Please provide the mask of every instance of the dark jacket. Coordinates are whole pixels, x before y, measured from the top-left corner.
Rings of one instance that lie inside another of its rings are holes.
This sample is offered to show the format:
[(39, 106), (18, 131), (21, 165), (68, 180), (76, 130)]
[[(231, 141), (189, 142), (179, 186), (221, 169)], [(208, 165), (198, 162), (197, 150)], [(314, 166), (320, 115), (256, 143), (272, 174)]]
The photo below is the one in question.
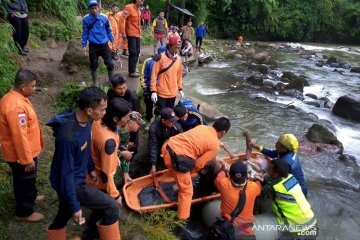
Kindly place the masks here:
[(131, 91), (128, 89), (125, 94), (124, 96), (118, 96), (113, 89), (109, 89), (107, 93), (108, 98), (108, 102), (109, 101), (114, 98), (121, 98), (125, 100), (129, 103), (131, 110), (134, 111), (140, 112), (140, 108), (139, 97), (135, 91)]
[(183, 132), (182, 128), (180, 124), (176, 122), (172, 128), (166, 127), (166, 126), (162, 124), (160, 115), (159, 115), (151, 125), (150, 124), (149, 131), (149, 139), (148, 144), (150, 156), (150, 160), (152, 165), (156, 165), (157, 163), (158, 157), (160, 154), (161, 149), (165, 141), (171, 137)]
[(95, 167), (91, 155), (91, 135), (92, 123), (88, 122), (86, 127), (81, 127), (76, 118), (76, 111), (66, 111), (57, 115), (46, 124), (52, 128), (54, 137), (55, 137), (55, 150), (51, 166), (50, 175), (50, 181), (52, 186), (58, 194), (59, 198), (67, 203), (72, 213), (76, 212), (80, 210), (80, 204), (75, 191), (76, 185), (85, 184), (86, 175), (95, 169)]
[(187, 120), (180, 120), (178, 121), (181, 125), (184, 131), (190, 130), (191, 129), (199, 125), (208, 125), (207, 121), (205, 120), (201, 114), (197, 111), (190, 111), (189, 109), (188, 113), (188, 117)]
[(25, 0), (12, 0), (11, 2), (10, 0), (8, 4), (6, 1), (3, 1), (3, 5), (6, 10), (8, 14), (12, 14), (15, 11), (19, 11), (17, 12), (29, 14), (27, 3)]

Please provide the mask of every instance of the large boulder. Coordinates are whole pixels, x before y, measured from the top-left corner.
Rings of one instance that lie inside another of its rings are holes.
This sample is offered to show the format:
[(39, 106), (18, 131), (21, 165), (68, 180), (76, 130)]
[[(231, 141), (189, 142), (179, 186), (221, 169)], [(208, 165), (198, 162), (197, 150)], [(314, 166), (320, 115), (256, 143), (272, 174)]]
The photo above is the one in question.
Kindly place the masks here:
[(285, 89), (285, 90), (281, 92), (283, 94), (287, 96), (295, 97), (296, 98), (300, 100), (304, 100), (305, 98), (302, 92), (299, 91), (295, 89)]
[(209, 104), (198, 99), (194, 97), (189, 97), (194, 104), (195, 106), (199, 106), (199, 110), (206, 120), (211, 121), (213, 121), (221, 117), (227, 117), (226, 115), (222, 113), (217, 109)]
[(340, 97), (336, 102), (332, 110), (333, 113), (338, 116), (351, 120), (355, 121), (360, 122), (360, 97), (358, 96), (350, 95), (347, 95)]
[(310, 127), (305, 135), (306, 139), (313, 143), (328, 144), (337, 146), (339, 149), (338, 153), (342, 153), (343, 151), (343, 146), (342, 144), (330, 130), (322, 125), (315, 123)]
[(360, 67), (351, 67), (350, 72), (359, 73), (360, 73)]
[(78, 67), (80, 68), (84, 66), (88, 67), (89, 65), (89, 57), (83, 54), (82, 46), (80, 42), (76, 40), (73, 40), (68, 43), (67, 49), (63, 56), (61, 63), (69, 69), (69, 68), (74, 67)]
[(262, 52), (255, 54), (253, 57), (254, 61), (258, 63), (259, 64), (263, 64), (268, 63), (268, 62), (270, 58), (270, 56), (268, 52)]
[(201, 66), (201, 64), (205, 64), (209, 63), (213, 61), (213, 56), (211, 54), (207, 53), (203, 53), (199, 54), (198, 58), (198, 62)]

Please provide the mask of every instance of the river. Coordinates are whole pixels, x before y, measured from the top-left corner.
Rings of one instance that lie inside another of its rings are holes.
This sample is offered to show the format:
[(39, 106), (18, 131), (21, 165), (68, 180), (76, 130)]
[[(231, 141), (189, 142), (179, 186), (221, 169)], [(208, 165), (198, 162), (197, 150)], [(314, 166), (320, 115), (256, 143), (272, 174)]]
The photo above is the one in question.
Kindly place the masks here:
[[(287, 132), (295, 134), (299, 139), (303, 137), (307, 128), (317, 121), (305, 113), (314, 113), (321, 119), (325, 119), (331, 122), (335, 128), (335, 135), (344, 144), (345, 153), (356, 157), (355, 161), (341, 161), (335, 155), (320, 153), (309, 155), (299, 155), (309, 188), (309, 201), (317, 217), (320, 231), (318, 239), (358, 239), (360, 235), (360, 206), (359, 202), (360, 196), (359, 188), (360, 172), (360, 124), (343, 119), (333, 115), (329, 109), (311, 106), (291, 97), (277, 96), (260, 91), (243, 81), (252, 74), (249, 69), (243, 65), (244, 61), (240, 60), (224, 60), (203, 66), (192, 71), (184, 80), (184, 88), (187, 95), (196, 97), (216, 107), (231, 119), (232, 126), (229, 133), (223, 140), (227, 147), (234, 152), (245, 152), (245, 142), (241, 134), (244, 128), (250, 129), (254, 141), (268, 147), (273, 147), (280, 133)], [(309, 80), (310, 86), (304, 88), (304, 93), (313, 93), (320, 97), (326, 96), (335, 103), (339, 96), (351, 93), (360, 94), (360, 74), (351, 73), (346, 69), (343, 75), (332, 71), (332, 68), (315, 66), (315, 60), (299, 58), (299, 53), (282, 51), (269, 52), (273, 59), (278, 62), (278, 72), (289, 71), (307, 76)], [(351, 52), (343, 46), (312, 44), (297, 45), (320, 54), (335, 56), (354, 66), (360, 65), (360, 53), (355, 51)], [(286, 108), (289, 103), (295, 105), (297, 109)], [(231, 86), (237, 86), (235, 90)]]

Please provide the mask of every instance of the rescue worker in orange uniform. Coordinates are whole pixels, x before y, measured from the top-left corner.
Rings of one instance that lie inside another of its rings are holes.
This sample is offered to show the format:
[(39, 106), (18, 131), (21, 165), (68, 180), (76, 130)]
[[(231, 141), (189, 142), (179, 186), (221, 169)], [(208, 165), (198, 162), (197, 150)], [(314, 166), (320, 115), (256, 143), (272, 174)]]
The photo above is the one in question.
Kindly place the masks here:
[(111, 51), (112, 59), (116, 61), (120, 59), (119, 58), (117, 54), (117, 52), (120, 47), (122, 36), (119, 32), (119, 24), (120, 18), (121, 16), (119, 12), (120, 10), (119, 6), (117, 4), (113, 4), (112, 7), (111, 11), (107, 12), (106, 15), (108, 17), (112, 31), (112, 32), (114, 39), (114, 43), (113, 45), (110, 41), (108, 44)]
[(200, 125), (188, 131), (172, 137), (162, 146), (162, 156), (163, 154), (165, 164), (173, 176), (179, 189), (178, 192), (178, 213), (177, 217), (180, 219), (188, 219), (190, 215), (191, 202), (193, 194), (193, 188), (191, 176), (191, 172), (197, 172), (203, 168), (208, 162), (215, 158), (220, 148), (220, 144), (219, 139), (223, 138), (229, 130), (231, 125), (229, 120), (227, 118), (221, 117), (214, 122), (213, 126)]
[(235, 219), (233, 223), (235, 227), (235, 236), (241, 236), (242, 238), (237, 237), (236, 239), (256, 239), (252, 228), (254, 219), (253, 212), (256, 197), (260, 194), (261, 190), (261, 184), (259, 180), (254, 181), (247, 179), (247, 167), (244, 163), (240, 162), (234, 162), (230, 167), (230, 172), (220, 171), (217, 176), (215, 180), (215, 184), (217, 188), (221, 194), (221, 203), (220, 207), (221, 211), (221, 215), (225, 218), (230, 221), (232, 213), (237, 206), (239, 201), (240, 196), (240, 192), (243, 191), (245, 184), (247, 184), (245, 195), (246, 195), (246, 201), (243, 209), (240, 213)]
[(157, 109), (155, 110), (155, 114), (159, 116), (161, 109), (166, 108), (174, 108), (176, 98), (178, 91), (182, 100), (184, 96), (182, 80), (182, 61), (178, 54), (181, 47), (181, 40), (179, 36), (175, 35), (172, 35), (168, 37), (167, 50), (161, 54), (161, 58), (157, 61), (155, 60), (150, 81), (151, 100), (157, 105)]
[(126, 35), (125, 29), (126, 19), (127, 18), (129, 14), (128, 13), (124, 8), (123, 10), (119, 12), (120, 17), (119, 20), (118, 24), (119, 28), (119, 35), (121, 40), (120, 43), (120, 47), (122, 43), (122, 48), (123, 50), (122, 55), (129, 56), (128, 49), (128, 41)]
[(40, 221), (44, 219), (44, 215), (34, 211), (35, 200), (43, 200), (45, 196), (37, 196), (36, 182), (37, 172), (37, 158), (44, 146), (43, 143), (42, 133), (38, 119), (35, 110), (28, 97), (32, 96), (35, 93), (37, 76), (29, 70), (21, 69), (16, 73), (15, 80), (15, 86), (8, 93), (4, 95), (0, 102), (0, 140), (3, 158), (9, 165), (12, 170), (13, 178), (13, 188), (15, 197), (16, 209), (15, 214), (17, 219), (22, 221), (35, 222)]
[[(122, 198), (117, 188), (116, 187), (114, 179), (119, 161), (117, 151), (119, 144), (119, 137), (117, 133), (117, 127), (124, 127), (127, 121), (129, 120), (130, 110), (129, 106), (125, 100), (121, 99), (112, 99), (109, 103), (104, 116), (101, 120), (93, 122), (92, 129), (91, 154), (95, 166), (95, 170), (99, 178), (99, 182), (95, 184), (91, 182), (89, 176), (87, 179), (87, 183), (92, 185), (96, 188), (105, 192), (112, 198), (116, 200), (121, 207)], [(96, 229), (96, 222), (102, 218), (97, 212), (93, 211), (88, 221), (87, 228), (85, 231), (85, 239), (99, 238)]]
[(129, 52), (128, 65), (128, 69), (129, 77), (140, 77), (140, 74), (136, 71), (136, 67), (138, 62), (138, 58), (140, 53), (140, 47), (141, 25), (141, 16), (140, 7), (142, 3), (143, 5), (143, 0), (133, 0), (132, 3), (125, 6), (125, 9), (129, 14), (126, 20), (125, 30), (128, 42)]

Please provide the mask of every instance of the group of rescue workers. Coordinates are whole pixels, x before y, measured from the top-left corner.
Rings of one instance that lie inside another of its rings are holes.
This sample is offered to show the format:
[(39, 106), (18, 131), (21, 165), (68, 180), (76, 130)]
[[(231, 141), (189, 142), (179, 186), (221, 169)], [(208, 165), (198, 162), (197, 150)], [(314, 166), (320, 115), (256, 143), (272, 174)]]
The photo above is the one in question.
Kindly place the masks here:
[[(123, 173), (125, 184), (142, 174), (155, 173), (159, 167), (166, 167), (171, 173), (178, 187), (178, 219), (189, 219), (193, 192), (191, 174), (202, 170), (210, 165), (215, 166), (212, 173), (215, 177), (211, 180), (221, 194), (221, 214), (225, 221), (230, 221), (234, 227), (236, 239), (255, 239), (253, 228), (255, 199), (259, 196), (265, 184), (270, 184), (271, 205), (279, 224), (287, 226), (288, 231), (284, 232), (282, 239), (300, 239), (300, 233), (316, 227), (316, 218), (307, 200), (307, 186), (297, 153), (299, 146), (297, 139), (293, 134), (282, 134), (275, 145), (275, 150), (268, 149), (251, 141), (249, 132), (245, 130), (243, 134), (246, 138), (247, 153), (253, 148), (271, 158), (266, 181), (257, 177), (249, 178), (247, 164), (237, 161), (227, 167), (216, 157), (223, 145), (220, 141), (228, 132), (231, 126), (230, 120), (224, 117), (218, 119), (210, 126), (195, 105), (184, 96), (182, 78), (182, 62), (178, 56), (182, 42), (178, 34), (169, 34), (166, 41), (167, 24), (162, 11), (154, 22), (154, 37), (164, 45), (159, 47), (153, 57), (145, 60), (140, 80), (146, 107), (144, 118), (150, 123), (148, 134), (149, 162), (140, 161), (148, 158), (136, 158), (139, 137), (138, 130), (145, 122), (140, 112), (140, 105), (137, 93), (129, 89), (125, 78), (118, 74), (114, 74), (110, 51), (115, 52), (127, 36), (130, 53), (129, 60), (129, 76), (134, 78), (138, 55), (140, 51), (140, 17), (139, 8), (143, 0), (134, 0), (119, 13), (119, 6), (114, 4), (107, 17), (99, 13), (99, 6), (97, 0), (90, 0), (88, 4), (90, 14), (84, 17), (82, 43), (85, 52), (89, 41), (90, 66), (95, 86), (97, 85), (96, 72), (98, 65), (98, 56), (102, 56), (108, 68), (111, 87), (107, 93), (96, 86), (86, 87), (80, 92), (77, 102), (78, 110), (69, 110), (58, 114), (46, 124), (52, 128), (55, 139), (55, 150), (51, 165), (50, 178), (51, 185), (57, 193), (59, 200), (58, 212), (46, 231), (49, 240), (66, 239), (66, 228), (68, 220), (72, 218), (79, 225), (86, 223), (80, 206), (91, 210), (82, 239), (120, 240), (118, 217), (122, 200), (114, 178), (119, 166)], [(44, 146), (41, 127), (34, 108), (28, 98), (35, 93), (37, 76), (29, 70), (21, 69), (16, 73), (14, 87), (0, 100), (0, 140), (3, 158), (9, 165), (13, 174), (13, 186), (16, 204), (15, 215), (18, 220), (30, 222), (38, 222), (44, 219), (44, 215), (34, 211), (35, 202), (44, 200), (44, 195), (38, 195), (35, 186), (38, 166), (37, 159)], [(191, 23), (183, 29), (183, 41), (191, 38)], [(242, 199), (242, 209), (235, 217), (232, 213), (239, 205)], [(126, 23), (125, 32), (122, 25), (114, 27), (122, 17)], [(161, 25), (166, 26), (166, 32), (160, 31), (156, 26)], [(175, 105), (177, 94), (181, 100)]]

